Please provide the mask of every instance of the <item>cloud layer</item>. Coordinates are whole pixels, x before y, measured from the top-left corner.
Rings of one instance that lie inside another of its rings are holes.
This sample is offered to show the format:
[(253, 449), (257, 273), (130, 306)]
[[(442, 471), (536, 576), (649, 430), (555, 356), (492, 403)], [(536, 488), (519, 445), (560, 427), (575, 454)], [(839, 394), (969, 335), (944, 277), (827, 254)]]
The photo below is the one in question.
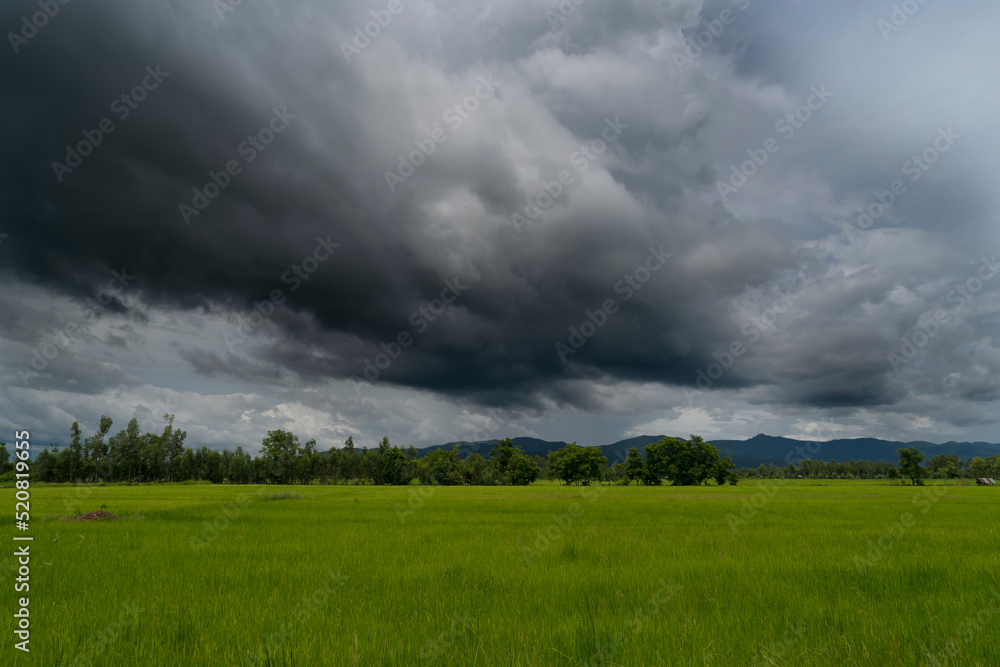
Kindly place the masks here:
[[(698, 428), (730, 437), (753, 435), (763, 423), (792, 436), (827, 418), (867, 436), (983, 434), (996, 422), (1000, 391), (994, 190), (983, 175), (998, 138), (989, 68), (998, 49), (984, 27), (997, 8), (924, 6), (895, 31), (884, 28), (892, 9), (849, 3), (839, 13), (789, 2), (765, 7), (752, 2), (502, 3), (330, 3), (290, 2), (66, 5), (29, 39), (13, 40), (5, 58), (2, 217), (0, 267), (4, 320), (0, 325), (4, 414), (25, 410), (56, 438), (73, 418), (92, 424), (101, 411), (133, 412), (169, 394), (207, 443), (231, 446), (276, 423), (296, 424), (333, 444), (350, 433), (387, 433), (421, 443), (483, 426), (498, 407), (519, 418), (522, 431), (568, 439), (619, 435), (642, 424)], [(0, 9), (0, 23), (18, 35), (32, 4)]]

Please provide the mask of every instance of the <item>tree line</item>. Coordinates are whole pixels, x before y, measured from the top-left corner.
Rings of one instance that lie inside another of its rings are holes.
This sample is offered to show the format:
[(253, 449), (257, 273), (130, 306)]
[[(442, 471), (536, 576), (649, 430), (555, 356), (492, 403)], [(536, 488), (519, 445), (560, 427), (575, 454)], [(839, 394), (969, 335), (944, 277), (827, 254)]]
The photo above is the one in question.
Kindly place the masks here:
[(690, 440), (667, 437), (658, 442), (647, 444), (644, 448), (645, 457), (641, 456), (635, 447), (630, 449), (623, 463), (614, 465), (621, 467), (616, 472), (617, 482), (624, 484), (634, 482), (648, 485), (661, 485), (665, 480), (683, 486), (704, 484), (713, 479), (718, 485), (738, 483), (739, 476), (729, 456), (722, 458), (715, 446), (706, 442), (699, 436), (692, 435)]
[[(962, 460), (956, 455), (936, 455), (927, 460), (921, 452), (914, 448), (906, 448), (907, 454), (900, 450), (901, 461), (899, 467), (894, 462), (857, 460), (843, 462), (806, 459), (783, 466), (772, 463), (738, 469), (738, 474), (744, 478), (773, 479), (793, 479), (797, 478), (818, 479), (912, 479), (911, 473), (917, 465), (923, 472), (916, 472), (921, 478), (942, 479), (969, 479), (987, 477), (995, 478), (1000, 477), (1000, 454), (985, 458), (977, 456)], [(910, 456), (916, 456), (919, 460), (915, 462), (910, 461)]]
[[(187, 432), (176, 427), (173, 415), (165, 414), (162, 433), (142, 433), (135, 418), (117, 433), (112, 433), (113, 419), (102, 415), (96, 432), (85, 438), (77, 421), (71, 425), (69, 445), (60, 449), (56, 444), (41, 450), (31, 465), (32, 476), (39, 482), (82, 483), (204, 482), (246, 484), (351, 484), (406, 485), (415, 482), (431, 485), (527, 485), (542, 477), (570, 484), (588, 484), (596, 482), (638, 483), (656, 485), (669, 481), (680, 485), (705, 483), (712, 478), (719, 484), (738, 481), (730, 458), (721, 459), (716, 448), (695, 435), (688, 441), (670, 438), (645, 446), (645, 461), (634, 447), (625, 460), (610, 466), (599, 448), (570, 443), (545, 457), (529, 456), (509, 438), (493, 442), (485, 457), (476, 450), (463, 459), (458, 446), (431, 450), (421, 456), (412, 445), (404, 449), (383, 438), (375, 448), (357, 447), (351, 435), (341, 447), (319, 452), (314, 438), (302, 443), (296, 434), (283, 430), (269, 431), (255, 456), (238, 447), (233, 451), (186, 447)], [(13, 477), (13, 466), (5, 444), (0, 442), (0, 482)]]
[[(61, 449), (52, 445), (38, 453), (31, 465), (32, 476), (40, 482), (203, 482), (246, 484), (410, 484), (414, 479), (426, 484), (529, 484), (540, 476), (539, 462), (525, 454), (508, 439), (495, 444), (487, 459), (476, 452), (462, 461), (457, 450), (434, 450), (421, 457), (413, 446), (403, 449), (383, 438), (375, 448), (356, 448), (353, 436), (347, 438), (342, 448), (319, 451), (313, 438), (303, 443), (293, 432), (281, 430), (269, 431), (258, 454), (253, 456), (238, 446), (235, 451), (185, 447), (187, 432), (174, 427), (174, 415), (164, 415), (165, 425), (161, 433), (141, 433), (137, 420), (132, 418), (125, 429), (111, 435), (112, 418), (102, 416), (96, 433), (84, 439), (77, 421), (71, 425), (69, 445)], [(13, 478), (13, 464), (4, 442), (0, 444), (0, 482)]]
[[(120, 432), (111, 434), (112, 418), (102, 415), (96, 433), (84, 438), (78, 422), (71, 424), (69, 445), (60, 449), (54, 445), (39, 452), (31, 466), (32, 476), (40, 482), (202, 482), (246, 484), (351, 484), (406, 485), (415, 482), (430, 485), (527, 485), (541, 478), (572, 484), (605, 483), (655, 485), (737, 484), (740, 478), (881, 479), (907, 478), (918, 484), (923, 478), (1000, 477), (1000, 455), (963, 461), (952, 455), (938, 455), (927, 461), (917, 449), (900, 449), (900, 467), (891, 462), (803, 460), (783, 466), (771, 464), (739, 469), (713, 446), (694, 434), (689, 440), (667, 437), (644, 446), (642, 454), (634, 447), (611, 466), (600, 449), (570, 443), (544, 457), (528, 455), (508, 438), (493, 442), (485, 456), (476, 450), (463, 459), (458, 447), (435, 449), (421, 455), (412, 445), (404, 449), (384, 438), (373, 448), (357, 448), (351, 435), (341, 448), (319, 451), (313, 438), (303, 443), (292, 431), (270, 430), (254, 457), (238, 446), (235, 451), (185, 447), (187, 432), (175, 427), (173, 415), (165, 414), (162, 433), (142, 433), (135, 418)], [(4, 443), (0, 443), (0, 482), (13, 480), (13, 463)]]

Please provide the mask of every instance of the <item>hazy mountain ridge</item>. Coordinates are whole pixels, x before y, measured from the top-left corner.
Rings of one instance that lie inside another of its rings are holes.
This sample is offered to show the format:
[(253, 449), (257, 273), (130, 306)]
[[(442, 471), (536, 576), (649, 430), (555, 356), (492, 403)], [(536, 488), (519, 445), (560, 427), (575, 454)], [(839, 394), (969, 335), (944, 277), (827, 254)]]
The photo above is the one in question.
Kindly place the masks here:
[[(940, 444), (923, 441), (898, 442), (872, 438), (838, 439), (826, 441), (807, 441), (763, 434), (759, 434), (747, 440), (711, 440), (723, 456), (730, 456), (737, 466), (747, 467), (770, 463), (784, 465), (806, 458), (842, 461), (854, 460), (887, 461), (894, 462), (898, 459), (897, 448), (915, 447), (923, 452), (928, 459), (938, 455), (955, 455), (964, 460), (974, 456), (986, 457), (1000, 454), (1000, 443), (950, 441)], [(600, 446), (610, 464), (623, 460), (632, 446), (642, 451), (644, 445), (663, 439), (664, 435), (641, 435)], [(517, 437), (512, 439), (515, 445), (521, 446), (527, 454), (543, 456), (562, 447), (567, 443), (560, 441), (548, 441), (531, 437)], [(496, 438), (476, 442), (458, 441), (419, 449), (422, 454), (435, 449), (448, 448), (458, 445), (463, 459), (475, 451), (487, 457), (493, 443), (502, 438)]]

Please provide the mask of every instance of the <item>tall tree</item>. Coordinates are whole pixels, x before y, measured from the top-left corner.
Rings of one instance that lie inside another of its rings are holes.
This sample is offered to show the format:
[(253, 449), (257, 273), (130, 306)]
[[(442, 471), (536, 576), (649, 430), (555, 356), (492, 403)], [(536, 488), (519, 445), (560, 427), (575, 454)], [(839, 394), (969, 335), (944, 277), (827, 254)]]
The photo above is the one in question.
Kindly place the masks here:
[(462, 476), (472, 485), (484, 485), (493, 482), (493, 476), (490, 472), (489, 465), (482, 455), (477, 452), (472, 452), (463, 463), (462, 470)]
[(160, 438), (162, 444), (165, 468), (168, 481), (173, 481), (175, 473), (180, 465), (180, 460), (184, 452), (184, 442), (187, 435), (186, 431), (179, 430), (174, 428), (175, 415), (164, 413), (163, 418), (166, 423), (163, 433)]
[(356, 451), (353, 436), (348, 436), (340, 453), (340, 459), (341, 475), (345, 481), (357, 479), (360, 473), (360, 463)]
[(10, 461), (10, 455), (7, 450), (5, 442), (0, 442), (0, 475), (13, 470), (14, 466)]
[(527, 456), (521, 447), (514, 444), (511, 438), (507, 438), (495, 442), (489, 454), (493, 480), (497, 483), (507, 485), (526, 485), (531, 483), (539, 476), (540, 470), (536, 462)]
[(559, 450), (548, 453), (548, 461), (547, 474), (550, 479), (559, 479), (568, 484), (600, 480), (607, 465), (607, 459), (598, 447), (581, 447), (572, 441)]
[(411, 482), (410, 463), (407, 459), (405, 452), (401, 448), (395, 447), (387, 448), (381, 455), (382, 473), (383, 483), (393, 485), (406, 485)]
[(417, 474), (421, 482), (425, 484), (446, 485), (457, 485), (462, 483), (462, 466), (459, 453), (459, 448), (457, 445), (451, 449), (439, 449), (433, 450), (418, 460)]
[(104, 441), (113, 424), (112, 418), (102, 414), (100, 419), (98, 431), (84, 441), (84, 457), (89, 462), (88, 469), (93, 481), (100, 479), (110, 480), (112, 476), (112, 467), (109, 455), (109, 445)]
[(919, 450), (915, 448), (900, 448), (896, 450), (900, 456), (899, 465), (899, 471), (901, 477), (910, 479), (912, 484), (918, 485), (923, 483), (923, 478), (927, 476), (927, 471), (921, 464), (925, 458), (923, 453)]
[(134, 481), (141, 465), (140, 456), (142, 440), (137, 418), (132, 418), (128, 423), (127, 427), (109, 439), (109, 454), (115, 475), (120, 479)]
[(512, 461), (509, 468), (510, 484), (520, 486), (527, 486), (536, 480), (540, 474), (540, 469), (537, 463), (532, 459), (522, 453), (515, 457)]
[(637, 448), (632, 446), (628, 453), (624, 465), (625, 473), (630, 480), (634, 480), (638, 483), (644, 479), (646, 474), (645, 465), (641, 456)]
[(651, 443), (645, 447), (646, 459), (647, 483), (658, 484), (665, 478), (670, 480), (676, 485), (693, 485), (702, 484), (713, 477), (720, 483), (726, 482), (735, 483), (738, 478), (735, 473), (735, 468), (728, 457), (722, 459), (714, 446), (706, 442), (699, 436), (692, 435), (690, 440), (684, 441), (677, 438), (666, 437), (657, 443)]
[(84, 461), (83, 448), (81, 441), (81, 431), (78, 422), (74, 421), (71, 427), (71, 441), (69, 447), (63, 452), (66, 459), (65, 472), (66, 475), (64, 481), (76, 481), (81, 479), (83, 475), (83, 465)]
[(274, 482), (280, 484), (290, 483), (296, 470), (296, 460), (300, 455), (299, 438), (291, 432), (278, 429), (268, 432), (268, 436), (262, 441), (262, 456), (267, 461), (269, 474)]

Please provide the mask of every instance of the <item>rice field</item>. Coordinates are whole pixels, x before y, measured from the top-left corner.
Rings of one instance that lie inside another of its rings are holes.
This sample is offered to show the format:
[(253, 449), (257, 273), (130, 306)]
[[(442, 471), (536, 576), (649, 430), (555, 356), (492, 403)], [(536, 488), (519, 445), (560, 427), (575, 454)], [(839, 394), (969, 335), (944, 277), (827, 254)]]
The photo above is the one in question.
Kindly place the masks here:
[[(744, 482), (735, 487), (568, 487), (546, 482), (524, 487), (219, 486), (181, 485), (75, 487), (54, 485), (31, 488), (30, 655), (15, 650), (12, 613), (8, 613), (4, 664), (59, 665), (986, 665), (1000, 665), (1000, 532), (996, 529), (1000, 489), (965, 486), (889, 486), (887, 482)], [(0, 565), (6, 609), (16, 609), (14, 562), (10, 549)], [(71, 523), (57, 519), (103, 508), (122, 519)], [(9, 526), (13, 526), (14, 489), (2, 489)]]

